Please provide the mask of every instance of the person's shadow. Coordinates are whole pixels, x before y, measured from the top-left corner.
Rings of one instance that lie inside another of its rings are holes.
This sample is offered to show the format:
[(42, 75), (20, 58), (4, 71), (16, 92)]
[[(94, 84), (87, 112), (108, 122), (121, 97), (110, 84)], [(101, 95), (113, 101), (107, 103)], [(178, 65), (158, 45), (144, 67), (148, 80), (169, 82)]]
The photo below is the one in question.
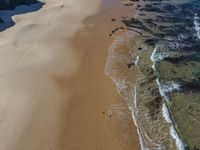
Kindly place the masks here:
[(26, 5), (21, 5), (17, 6), (14, 10), (0, 10), (0, 20), (1, 18), (2, 22), (0, 22), (0, 32), (6, 30), (6, 29), (11, 27), (15, 25), (15, 23), (12, 19), (13, 16), (20, 14), (22, 14), (36, 11), (43, 7), (44, 3), (43, 3), (39, 1), (36, 1), (38, 2), (32, 4)]

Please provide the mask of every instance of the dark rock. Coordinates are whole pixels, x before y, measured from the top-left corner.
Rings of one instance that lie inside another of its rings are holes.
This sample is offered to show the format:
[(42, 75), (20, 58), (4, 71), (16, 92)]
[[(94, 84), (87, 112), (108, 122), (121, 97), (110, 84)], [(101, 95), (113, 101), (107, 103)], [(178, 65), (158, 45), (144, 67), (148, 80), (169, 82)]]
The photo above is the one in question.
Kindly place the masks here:
[(156, 119), (157, 114), (159, 113), (162, 106), (162, 98), (158, 96), (156, 97), (145, 105), (149, 110), (149, 114), (152, 119)]
[(136, 64), (134, 63), (130, 63), (128, 64), (127, 65), (128, 69), (129, 69)]

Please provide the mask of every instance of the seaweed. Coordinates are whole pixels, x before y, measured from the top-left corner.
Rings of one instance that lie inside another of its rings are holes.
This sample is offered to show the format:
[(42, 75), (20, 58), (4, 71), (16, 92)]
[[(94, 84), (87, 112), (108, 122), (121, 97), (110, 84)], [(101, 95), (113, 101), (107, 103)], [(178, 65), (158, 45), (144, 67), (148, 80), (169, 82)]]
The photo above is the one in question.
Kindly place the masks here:
[(149, 109), (149, 116), (153, 119), (157, 119), (157, 115), (160, 111), (160, 109), (162, 105), (162, 98), (160, 96), (156, 96), (154, 99), (144, 105)]

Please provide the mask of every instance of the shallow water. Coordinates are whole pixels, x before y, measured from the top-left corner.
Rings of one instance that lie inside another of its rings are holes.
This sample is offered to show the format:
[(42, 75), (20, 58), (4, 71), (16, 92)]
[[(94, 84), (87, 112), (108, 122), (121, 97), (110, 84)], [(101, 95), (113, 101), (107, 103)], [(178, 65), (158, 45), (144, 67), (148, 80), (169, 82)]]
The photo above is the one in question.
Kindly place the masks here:
[(107, 74), (112, 77), (116, 84), (120, 93), (128, 103), (133, 113), (133, 117), (138, 127), (142, 149), (164, 149), (168, 150), (183, 149), (196, 149), (200, 148), (200, 74), (200, 52), (200, 4), (200, 0), (178, 0), (174, 1), (170, 0), (147, 0), (134, 3), (138, 6), (138, 11), (137, 18), (126, 18), (121, 21), (128, 27), (128, 31), (123, 36), (119, 37), (110, 49), (106, 70)]

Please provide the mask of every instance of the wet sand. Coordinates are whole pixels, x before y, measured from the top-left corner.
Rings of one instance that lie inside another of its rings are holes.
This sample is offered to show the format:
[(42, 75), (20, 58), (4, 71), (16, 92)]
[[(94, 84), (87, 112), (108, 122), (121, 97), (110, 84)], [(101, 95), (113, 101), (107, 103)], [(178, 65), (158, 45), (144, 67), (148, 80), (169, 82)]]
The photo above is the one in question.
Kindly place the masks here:
[[(0, 149), (9, 150), (68, 150), (135, 150), (139, 149), (139, 144), (136, 130), (133, 124), (130, 113), (123, 104), (123, 110), (126, 114), (122, 119), (110, 113), (111, 108), (115, 104), (121, 104), (122, 102), (114, 84), (105, 74), (104, 69), (109, 46), (112, 44), (113, 39), (108, 35), (113, 29), (119, 26), (119, 22), (114, 22), (110, 20), (113, 17), (119, 18), (125, 15), (132, 15), (133, 12), (124, 6), (119, 4), (117, 0), (101, 1), (78, 0), (68, 1), (61, 0), (57, 1), (53, 0), (45, 0), (46, 6), (37, 12), (15, 16), (14, 18), (16, 25), (0, 34), (0, 92)], [(115, 13), (123, 10), (128, 10), (122, 13)]]

